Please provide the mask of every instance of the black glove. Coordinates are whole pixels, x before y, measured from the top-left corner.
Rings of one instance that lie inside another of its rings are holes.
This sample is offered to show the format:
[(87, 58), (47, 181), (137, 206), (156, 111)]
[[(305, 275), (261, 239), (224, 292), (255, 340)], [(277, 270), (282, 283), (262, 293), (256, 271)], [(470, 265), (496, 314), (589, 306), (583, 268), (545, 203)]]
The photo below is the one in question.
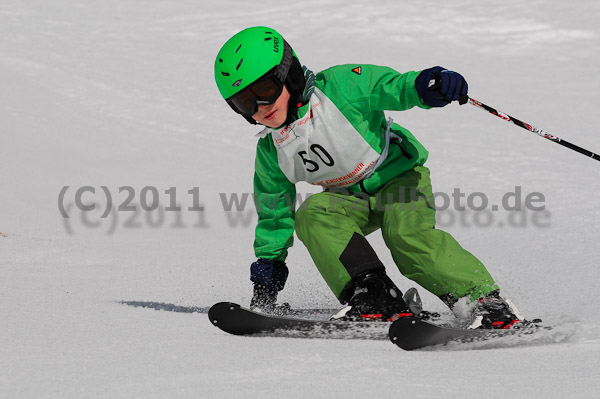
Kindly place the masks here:
[(252, 300), (250, 305), (251, 309), (259, 309), (268, 312), (274, 311), (277, 298), (277, 293), (283, 289), (289, 273), (288, 269), (285, 263), (286, 262), (259, 258), (257, 261), (252, 263), (251, 268), (251, 280), (254, 284), (254, 291)]
[(466, 96), (468, 92), (468, 85), (463, 76), (456, 72), (450, 71), (438, 66), (421, 71), (415, 81), (415, 87), (419, 96), (424, 104), (433, 107), (442, 107), (454, 101)]
[(251, 265), (251, 281), (256, 284), (264, 286), (273, 291), (280, 291), (284, 288), (289, 272), (285, 262), (281, 261), (260, 258)]

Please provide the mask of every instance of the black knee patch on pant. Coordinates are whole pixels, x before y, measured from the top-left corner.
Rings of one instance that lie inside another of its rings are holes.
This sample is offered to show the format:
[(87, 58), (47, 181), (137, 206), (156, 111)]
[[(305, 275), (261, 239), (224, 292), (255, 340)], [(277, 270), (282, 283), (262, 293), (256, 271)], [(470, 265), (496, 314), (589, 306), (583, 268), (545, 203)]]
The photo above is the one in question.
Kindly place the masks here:
[(364, 236), (361, 235), (355, 232), (348, 243), (346, 247), (340, 256), (339, 259), (349, 274), (352, 279), (359, 275), (369, 271), (381, 268), (384, 268), (384, 266), (377, 256), (375, 252)]

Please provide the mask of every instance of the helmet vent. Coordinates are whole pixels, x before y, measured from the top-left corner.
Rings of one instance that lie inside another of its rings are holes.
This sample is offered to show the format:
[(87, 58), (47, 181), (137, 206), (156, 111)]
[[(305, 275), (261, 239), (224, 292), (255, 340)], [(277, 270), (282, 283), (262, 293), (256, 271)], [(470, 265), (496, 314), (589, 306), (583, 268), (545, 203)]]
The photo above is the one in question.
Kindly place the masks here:
[(272, 37), (268, 37), (264, 39), (264, 41), (268, 41), (272, 39)]
[(226, 72), (221, 72), (223, 76), (230, 76), (230, 74)]
[(223, 61), (220, 57), (218, 60), (221, 64)]
[(242, 64), (243, 60), (243, 57), (238, 64), (236, 68), (236, 70), (237, 72)]
[(238, 54), (236, 53), (240, 50), (241, 46), (241, 43), (236, 50), (235, 53)]

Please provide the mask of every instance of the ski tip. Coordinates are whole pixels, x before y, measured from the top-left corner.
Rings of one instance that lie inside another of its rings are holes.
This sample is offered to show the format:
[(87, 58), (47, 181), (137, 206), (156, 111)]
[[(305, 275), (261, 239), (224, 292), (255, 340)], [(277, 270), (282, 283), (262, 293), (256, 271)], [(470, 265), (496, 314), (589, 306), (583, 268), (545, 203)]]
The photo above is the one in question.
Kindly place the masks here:
[(419, 348), (414, 343), (414, 333), (413, 325), (427, 323), (416, 317), (403, 317), (393, 322), (389, 329), (388, 337), (392, 343), (404, 350), (411, 350)]
[(219, 320), (221, 315), (230, 311), (234, 311), (238, 310), (241, 306), (235, 303), (229, 302), (220, 302), (215, 304), (209, 309), (208, 313), (208, 317), (211, 323), (215, 326), (219, 327)]

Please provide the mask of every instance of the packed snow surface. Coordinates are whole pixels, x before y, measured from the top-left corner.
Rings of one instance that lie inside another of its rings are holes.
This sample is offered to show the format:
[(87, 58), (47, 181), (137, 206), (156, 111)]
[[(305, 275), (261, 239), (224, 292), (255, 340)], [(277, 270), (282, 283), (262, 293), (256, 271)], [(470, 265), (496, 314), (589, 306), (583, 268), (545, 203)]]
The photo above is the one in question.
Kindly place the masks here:
[[(279, 29), (304, 63), (315, 72), (336, 64), (383, 64), (404, 72), (439, 65), (461, 72), (469, 82), (470, 96), (580, 146), (599, 152), (600, 2), (504, 1), (493, 5), (473, 0), (438, 2), (405, 1), (3, 1), (0, 3), (0, 398), (561, 397), (595, 398), (600, 388), (599, 163), (469, 106), (389, 113), (429, 148), (434, 192), (483, 193), (490, 200), (487, 211), (455, 211), (452, 204), (438, 214), (438, 225), (482, 259), (502, 288), (527, 317), (541, 317), (557, 334), (517, 345), (452, 346), (436, 351), (404, 352), (387, 341), (231, 337), (211, 325), (205, 313), (183, 313), (122, 305), (121, 301), (153, 301), (181, 307), (205, 307), (226, 300), (247, 304), (251, 295), (249, 264), (254, 260), (251, 192), (256, 128), (234, 114), (220, 97), (213, 79), (213, 59), (223, 42), (245, 26), (266, 25)], [(295, 308), (334, 308), (338, 305), (299, 241), (289, 252), (290, 277), (281, 297)], [(489, 211), (505, 194), (531, 194), (545, 210)], [(401, 290), (415, 285), (397, 272), (378, 232), (368, 237)], [(427, 309), (448, 312), (435, 296), (420, 290)], [(299, 184), (301, 195), (318, 192), (318, 188)], [(482, 195), (470, 196), (476, 208)]]

